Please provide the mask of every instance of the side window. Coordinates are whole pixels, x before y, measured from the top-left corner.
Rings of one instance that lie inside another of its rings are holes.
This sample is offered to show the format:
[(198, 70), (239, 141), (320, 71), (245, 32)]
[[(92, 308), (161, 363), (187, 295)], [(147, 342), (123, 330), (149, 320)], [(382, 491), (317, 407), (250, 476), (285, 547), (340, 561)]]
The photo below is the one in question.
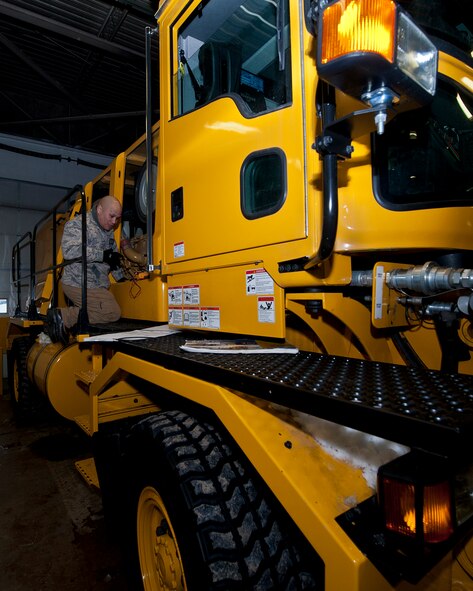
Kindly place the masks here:
[(92, 204), (99, 199), (110, 194), (110, 170), (108, 170), (101, 178), (94, 183), (92, 190)]
[(245, 116), (271, 111), (291, 101), (290, 69), (289, 16), (288, 0), (273, 2), (266, 0), (210, 0), (200, 4), (197, 10), (178, 31), (178, 43), (176, 61), (179, 65), (175, 78), (173, 103), (175, 115), (181, 115), (200, 107), (221, 96), (232, 95)]
[(248, 219), (254, 219), (273, 214), (281, 208), (286, 198), (286, 159), (284, 153), (277, 148), (251, 153), (244, 161), (241, 171), (241, 207), (243, 215)]

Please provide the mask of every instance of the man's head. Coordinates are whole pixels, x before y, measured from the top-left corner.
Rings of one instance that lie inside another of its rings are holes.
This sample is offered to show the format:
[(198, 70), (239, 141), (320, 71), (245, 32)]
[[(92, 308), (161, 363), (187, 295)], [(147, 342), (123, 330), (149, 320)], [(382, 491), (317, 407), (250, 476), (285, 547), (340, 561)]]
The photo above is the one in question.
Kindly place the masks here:
[(100, 225), (104, 230), (108, 231), (115, 228), (121, 216), (122, 210), (121, 204), (114, 196), (108, 195), (97, 201), (96, 208), (97, 218)]

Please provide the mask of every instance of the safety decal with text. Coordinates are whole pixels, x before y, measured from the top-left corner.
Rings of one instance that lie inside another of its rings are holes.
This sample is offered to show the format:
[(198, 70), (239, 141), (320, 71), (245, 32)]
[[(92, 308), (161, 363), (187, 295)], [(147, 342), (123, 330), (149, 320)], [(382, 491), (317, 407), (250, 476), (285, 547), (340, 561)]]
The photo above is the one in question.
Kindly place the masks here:
[(168, 311), (168, 319), (169, 317), (168, 323), (171, 325), (179, 326), (183, 326), (183, 311), (181, 307), (177, 307), (169, 306)]
[(220, 329), (220, 307), (201, 307), (200, 311), (201, 317), (201, 328)]
[(197, 306), (192, 306), (183, 309), (183, 325), (190, 327), (200, 327), (200, 308)]
[(183, 295), (183, 305), (196, 305), (200, 304), (200, 285), (185, 285), (182, 287)]
[(169, 306), (176, 305), (182, 305), (183, 300), (182, 293), (182, 286), (176, 287), (178, 286), (174, 287), (169, 287), (168, 290), (168, 304)]
[(174, 244), (174, 258), (179, 258), (184, 256), (185, 254), (184, 241), (181, 241)]
[(274, 292), (274, 283), (272, 279), (265, 269), (259, 268), (260, 269), (245, 270), (246, 282), (246, 295), (273, 294)]
[(275, 323), (275, 300), (274, 296), (260, 296), (257, 298), (258, 312), (258, 322), (263, 323)]

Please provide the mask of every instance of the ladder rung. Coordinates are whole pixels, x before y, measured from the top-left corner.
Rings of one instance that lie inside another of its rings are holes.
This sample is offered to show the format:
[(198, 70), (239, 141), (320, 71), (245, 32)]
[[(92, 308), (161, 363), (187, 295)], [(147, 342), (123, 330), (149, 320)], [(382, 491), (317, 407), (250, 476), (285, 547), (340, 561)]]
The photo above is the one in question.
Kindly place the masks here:
[(90, 425), (89, 415), (81, 415), (74, 417), (75, 424), (76, 423), (87, 435), (91, 436), (92, 434), (91, 430)]
[(83, 371), (75, 372), (75, 375), (80, 381), (89, 386), (93, 383), (98, 374), (92, 370), (85, 370)]
[(89, 486), (94, 487), (100, 489), (98, 476), (95, 464), (94, 458), (89, 458), (75, 462), (76, 468)]

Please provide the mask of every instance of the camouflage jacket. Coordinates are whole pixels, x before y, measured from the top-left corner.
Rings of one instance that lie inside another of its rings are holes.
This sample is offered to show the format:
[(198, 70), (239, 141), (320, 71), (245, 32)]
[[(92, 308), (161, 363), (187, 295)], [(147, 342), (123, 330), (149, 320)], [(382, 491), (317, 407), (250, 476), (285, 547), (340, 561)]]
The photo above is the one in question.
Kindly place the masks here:
[[(95, 207), (87, 214), (87, 247), (86, 251), (87, 263), (87, 288), (108, 288), (110, 284), (109, 276), (110, 268), (108, 264), (103, 262), (103, 251), (109, 249), (118, 252), (113, 230), (107, 231), (102, 228), (97, 220)], [(79, 215), (65, 223), (61, 244), (64, 262), (79, 258), (82, 254), (82, 216)], [(78, 261), (65, 266), (63, 271), (62, 282), (73, 287), (82, 287), (82, 262)], [(112, 272), (113, 277), (118, 280), (124, 276), (121, 268)]]

